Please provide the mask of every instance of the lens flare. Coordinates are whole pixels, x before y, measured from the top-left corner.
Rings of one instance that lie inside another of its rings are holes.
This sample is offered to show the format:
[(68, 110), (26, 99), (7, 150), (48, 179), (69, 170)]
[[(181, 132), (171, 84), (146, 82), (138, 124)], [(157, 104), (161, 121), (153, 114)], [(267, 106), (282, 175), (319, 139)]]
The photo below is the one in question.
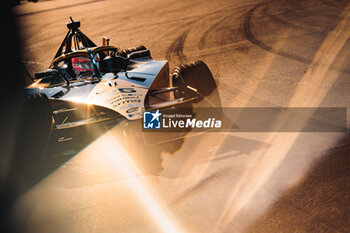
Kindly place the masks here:
[(97, 152), (102, 155), (100, 159), (106, 160), (115, 167), (116, 171), (124, 177), (132, 177), (132, 179), (128, 179), (127, 186), (137, 197), (140, 203), (154, 221), (161, 232), (172, 233), (177, 233), (184, 232), (176, 222), (161, 200), (147, 182), (130, 157), (116, 138), (109, 132), (101, 137), (95, 143), (91, 145), (94, 148), (88, 147), (91, 153)]

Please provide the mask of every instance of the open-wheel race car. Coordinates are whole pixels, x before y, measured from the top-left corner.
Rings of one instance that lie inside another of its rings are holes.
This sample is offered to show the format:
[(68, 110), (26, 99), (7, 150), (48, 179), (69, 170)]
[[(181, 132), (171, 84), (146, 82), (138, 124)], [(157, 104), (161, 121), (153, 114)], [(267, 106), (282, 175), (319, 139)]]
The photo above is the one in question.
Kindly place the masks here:
[(32, 105), (42, 109), (47, 127), (51, 132), (55, 131), (57, 141), (62, 142), (72, 139), (64, 134), (64, 130), (100, 123), (135, 120), (143, 118), (143, 112), (159, 109), (168, 109), (191, 105), (192, 103), (205, 102), (205, 106), (211, 106), (216, 107), (221, 104), (215, 81), (207, 65), (202, 60), (178, 66), (170, 74), (168, 61), (153, 61), (149, 50), (142, 46), (122, 50), (110, 45), (108, 38), (103, 38), (103, 46), (98, 46), (83, 33), (79, 30), (80, 22), (71, 20), (66, 24), (69, 30), (57, 52), (48, 70), (35, 74), (31, 84), (25, 88), (25, 93)]

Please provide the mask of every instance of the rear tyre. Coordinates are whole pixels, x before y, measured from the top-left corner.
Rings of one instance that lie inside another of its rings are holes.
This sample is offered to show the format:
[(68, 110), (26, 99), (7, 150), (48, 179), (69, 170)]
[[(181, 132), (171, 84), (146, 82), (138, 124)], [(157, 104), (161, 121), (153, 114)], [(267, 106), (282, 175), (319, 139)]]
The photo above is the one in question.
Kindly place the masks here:
[[(48, 99), (46, 95), (40, 94), (36, 94), (34, 95), (28, 96), (26, 100), (26, 111), (27, 115), (30, 120), (31, 121), (27, 120), (32, 127), (36, 127), (36, 129), (40, 129), (41, 133), (43, 133), (44, 138), (48, 139), (47, 138), (47, 137), (51, 128), (52, 122), (52, 112), (50, 104)], [(32, 132), (35, 133), (39, 133), (37, 132)]]
[(24, 100), (22, 119), (19, 128), (20, 135), (17, 139), (18, 146), (15, 152), (14, 165), (12, 169), (14, 179), (21, 183), (21, 192), (24, 191), (36, 182), (42, 176), (44, 167), (43, 164), (44, 157), (46, 154), (51, 131), (52, 121), (52, 112), (46, 95), (37, 94), (30, 96), (26, 96)]
[[(199, 94), (199, 98), (194, 102), (197, 103), (202, 102), (201, 107), (221, 107), (221, 102), (219, 94), (217, 90), (217, 86), (215, 81), (210, 70), (204, 62), (199, 60), (199, 61), (188, 63), (175, 68), (172, 76), (173, 86), (179, 86), (179, 91), (174, 92), (174, 97), (177, 98), (186, 97), (184, 98), (193, 97)], [(189, 87), (197, 90), (197, 94), (189, 89)]]
[(36, 94), (27, 97), (25, 102), (25, 114), (24, 112), (25, 119), (23, 123), (23, 131), (25, 132), (23, 135), (23, 149), (29, 154), (31, 154), (31, 158), (39, 164), (44, 158), (45, 154), (46, 154), (50, 136), (52, 124), (52, 112), (50, 104), (48, 99), (46, 95), (40, 94)]

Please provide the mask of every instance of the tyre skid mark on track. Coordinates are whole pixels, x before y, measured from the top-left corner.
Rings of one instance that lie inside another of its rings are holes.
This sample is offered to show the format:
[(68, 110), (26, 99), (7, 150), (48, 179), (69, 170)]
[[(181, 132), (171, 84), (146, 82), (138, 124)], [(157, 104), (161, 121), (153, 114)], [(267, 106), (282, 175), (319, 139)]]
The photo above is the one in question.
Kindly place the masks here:
[[(227, 60), (227, 62), (230, 62), (230, 66), (236, 68), (234, 69), (244, 76), (248, 77), (249, 75), (245, 69), (240, 66), (232, 55), (233, 52), (237, 50), (237, 47), (248, 47), (245, 42), (247, 41), (238, 41), (236, 42), (231, 42), (216, 48), (206, 48), (204, 53), (203, 51), (205, 50), (202, 50), (196, 53), (191, 53), (191, 57), (196, 58), (195, 60), (203, 59), (203, 57), (216, 55), (217, 53), (217, 57), (221, 57), (222, 58), (225, 54), (229, 54), (230, 59)], [(213, 76), (217, 77), (215, 78), (221, 79), (219, 74), (217, 74)]]
[[(171, 45), (168, 50), (166, 54), (167, 59), (170, 60), (171, 55), (175, 53), (182, 63), (187, 61), (186, 57), (183, 53), (183, 49), (184, 41), (185, 41), (190, 30), (191, 29), (188, 29), (175, 40)], [(216, 23), (206, 30), (200, 39), (198, 46), (199, 49), (203, 49), (208, 35), (211, 32), (217, 27), (221, 25), (225, 20), (232, 19), (232, 15), (230, 13), (229, 15), (224, 17)], [(236, 7), (234, 4), (233, 6), (215, 11), (210, 13), (209, 15), (213, 15), (214, 16), (219, 14), (222, 15), (224, 11), (225, 12), (231, 11), (234, 9), (240, 9), (240, 8), (244, 9), (246, 7)], [(203, 16), (196, 16), (196, 20), (202, 17)], [(187, 24), (191, 24), (196, 21), (193, 21)]]
[[(211, 34), (215, 36), (220, 33), (221, 27), (226, 28), (227, 23), (238, 32), (242, 31), (240, 30), (240, 24), (232, 24), (234, 16), (232, 13), (233, 10), (242, 9), (253, 6), (255, 4), (250, 4), (244, 7), (237, 7), (233, 6), (226, 9), (227, 15), (222, 15), (224, 16), (219, 15), (213, 19), (208, 19), (206, 20), (214, 21), (212, 25), (206, 29), (204, 33), (201, 36), (197, 45), (197, 46), (200, 51), (197, 55), (201, 57), (216, 54), (220, 54), (219, 58), (223, 56), (221, 55), (228, 52), (231, 53), (235, 51), (239, 51), (243, 52), (248, 50), (250, 46), (247, 42), (245, 37), (234, 37), (234, 41), (232, 36), (233, 32), (226, 32), (226, 38), (221, 37), (219, 42), (213, 47), (207, 45), (207, 40), (209, 35)], [(240, 67), (235, 61), (231, 62), (231, 66), (235, 68), (240, 74), (247, 76), (246, 70)], [(238, 23), (242, 15), (236, 15), (236, 19)], [(230, 60), (234, 60), (232, 56), (230, 56)], [(193, 52), (192, 55), (196, 56)], [(215, 19), (219, 18), (219, 20)]]
[[(282, 24), (289, 27), (293, 29), (299, 30), (304, 29), (310, 30), (315, 30), (315, 29), (312, 25), (308, 25), (304, 23), (303, 22), (303, 26), (293, 23), (295, 22), (290, 22), (279, 17), (278, 16), (282, 15), (280, 14), (272, 14), (267, 12), (265, 8), (264, 10), (266, 18), (267, 17), (272, 20), (272, 21), (277, 23)], [(324, 30), (316, 31), (312, 32), (316, 34), (321, 34), (321, 33), (325, 34), (330, 30), (325, 29)]]
[(249, 41), (254, 44), (265, 50), (276, 54), (290, 59), (298, 61), (302, 63), (309, 64), (311, 63), (311, 60), (307, 59), (294, 55), (278, 51), (267, 45), (255, 37), (255, 36), (251, 29), (252, 27), (252, 20), (251, 20), (254, 13), (257, 9), (265, 5), (264, 3), (259, 3), (261, 4), (258, 4), (250, 10), (248, 12), (245, 16), (244, 19), (244, 24), (243, 26), (244, 30), (244, 34)]
[[(223, 17), (215, 23), (208, 28), (203, 34), (200, 39), (198, 46), (199, 49), (203, 49), (208, 36), (210, 32), (215, 32), (215, 29), (221, 25), (227, 20), (229, 19), (232, 20), (232, 14), (228, 14), (228, 15)], [(223, 12), (231, 12), (232, 10), (236, 10), (241, 8), (244, 9), (246, 8), (241, 7), (237, 7), (233, 6), (222, 10), (213, 12), (211, 15), (217, 15), (219, 12), (221, 16)]]
[(190, 28), (186, 30), (179, 36), (174, 40), (168, 49), (166, 55), (167, 60), (173, 60), (171, 59), (173, 55), (174, 53), (178, 59), (179, 59), (181, 63), (186, 63), (187, 61), (187, 59), (183, 52), (183, 47), (186, 39), (190, 30)]
[[(243, 28), (245, 37), (253, 44), (254, 44), (263, 49), (271, 53), (284, 57), (288, 59), (294, 60), (304, 64), (309, 65), (312, 63), (312, 60), (307, 58), (300, 57), (300, 56), (281, 51), (275, 49), (268, 45), (264, 43), (255, 36), (252, 30), (252, 15), (253, 17), (255, 11), (260, 8), (266, 5), (264, 4), (266, 3), (258, 3), (260, 4), (256, 4), (253, 8), (248, 11), (244, 17)], [(343, 70), (339, 70), (335, 68), (330, 67), (329, 69), (332, 70), (345, 73), (350, 74), (350, 70), (345, 69)], [(320, 65), (319, 63), (315, 63), (316, 66)]]
[(207, 39), (208, 34), (213, 31), (219, 26), (226, 20), (229, 18), (231, 18), (231, 15), (229, 15), (225, 17), (220, 20), (208, 28), (204, 33), (200, 39), (199, 44), (198, 42), (198, 47), (199, 49), (203, 49), (204, 46)]
[[(253, 4), (249, 4), (249, 6), (239, 7), (232, 6), (232, 7), (227, 8), (227, 9), (216, 12), (221, 14), (218, 17), (217, 14), (210, 14), (216, 16), (213, 20), (214, 20), (222, 16), (222, 12), (228, 12), (228, 15), (224, 16), (213, 24), (204, 32), (199, 41), (198, 46), (199, 49), (203, 49), (207, 41), (208, 35), (211, 33), (216, 35), (219, 27), (222, 26), (227, 26), (226, 20), (227, 21), (229, 21), (231, 27), (235, 26), (239, 27), (241, 25), (239, 24), (232, 24), (233, 21), (236, 20), (239, 22), (239, 19), (243, 16), (241, 15), (236, 15), (236, 17), (234, 20), (234, 16), (231, 12), (234, 10), (236, 11), (240, 9), (246, 9), (244, 8), (249, 7)], [(220, 47), (224, 46), (228, 43), (225, 42), (228, 40), (223, 39), (220, 44)], [(231, 40), (229, 43), (234, 43), (237, 41), (233, 42)], [(231, 37), (232, 33), (230, 33), (230, 38), (233, 38)], [(243, 39), (238, 41), (239, 42), (243, 41)], [(239, 29), (236, 31), (240, 31)]]

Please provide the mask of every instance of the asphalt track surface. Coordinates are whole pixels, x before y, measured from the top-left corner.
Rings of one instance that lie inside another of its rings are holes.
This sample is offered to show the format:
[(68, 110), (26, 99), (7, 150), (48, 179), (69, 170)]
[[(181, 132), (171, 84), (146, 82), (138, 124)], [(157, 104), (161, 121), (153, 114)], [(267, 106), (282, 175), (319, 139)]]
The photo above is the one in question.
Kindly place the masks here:
[[(178, 140), (181, 144), (160, 153), (161, 157), (153, 172), (142, 174), (134, 171), (131, 162), (118, 158), (126, 154), (116, 138), (119, 132), (115, 129), (101, 136), (79, 153), (65, 153), (65, 161), (21, 197), (14, 207), (14, 214), (28, 232), (245, 232), (350, 232), (350, 184), (349, 135), (345, 133), (191, 133)], [(81, 30), (99, 44), (102, 36), (108, 36), (113, 44), (122, 49), (143, 44), (149, 49), (155, 60), (169, 60), (170, 67), (200, 59), (207, 63), (216, 79), (223, 107), (349, 107), (350, 99), (349, 37), (350, 33), (350, 2), (337, 0), (269, 1), (243, 1), (239, 0), (223, 1), (146, 0), (141, 2), (136, 0), (126, 1), (90, 0), (68, 1), (59, 0), (25, 4), (15, 7), (16, 19), (21, 28), (20, 37), (23, 44), (23, 60), (32, 73), (47, 69), (66, 32), (65, 24), (71, 16), (82, 23)], [(62, 155), (51, 155), (54, 162), (60, 161)]]

